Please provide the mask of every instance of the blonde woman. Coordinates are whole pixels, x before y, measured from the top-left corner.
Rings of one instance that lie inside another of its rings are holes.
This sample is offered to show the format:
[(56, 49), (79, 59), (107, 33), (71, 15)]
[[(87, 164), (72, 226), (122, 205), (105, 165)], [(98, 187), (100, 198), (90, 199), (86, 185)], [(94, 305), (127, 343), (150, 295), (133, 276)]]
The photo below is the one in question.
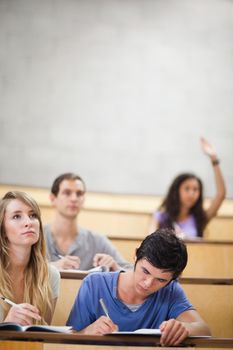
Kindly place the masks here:
[(5, 194), (0, 203), (0, 297), (5, 298), (13, 302), (13, 306), (0, 299), (0, 322), (15, 322), (22, 325), (39, 324), (50, 324), (51, 322), (58, 295), (60, 280), (60, 276), (58, 270), (47, 263), (45, 243), (41, 219), (40, 209), (34, 199), (24, 192), (13, 191)]

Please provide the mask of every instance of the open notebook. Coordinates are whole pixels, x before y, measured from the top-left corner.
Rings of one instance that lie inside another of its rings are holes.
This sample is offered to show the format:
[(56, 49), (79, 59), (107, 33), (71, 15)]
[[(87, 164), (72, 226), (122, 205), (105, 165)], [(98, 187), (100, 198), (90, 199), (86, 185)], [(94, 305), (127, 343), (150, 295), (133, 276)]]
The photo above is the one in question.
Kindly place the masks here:
[(78, 273), (82, 273), (87, 274), (97, 272), (107, 272), (109, 271), (108, 267), (104, 266), (98, 266), (93, 268), (92, 268), (88, 270), (72, 269), (61, 269), (60, 272), (67, 272)]
[(152, 334), (153, 335), (161, 335), (161, 333), (160, 329), (153, 329), (141, 328), (143, 329), (138, 329), (134, 331), (117, 331), (109, 334), (113, 334), (113, 335), (118, 334), (122, 335), (125, 334), (125, 335), (130, 334), (135, 334), (133, 335), (137, 334), (146, 335)]
[[(141, 328), (143, 329), (138, 329), (134, 331), (118, 331), (106, 334), (109, 335), (152, 335), (159, 336), (162, 334), (160, 330), (161, 329), (153, 329)], [(211, 338), (211, 336), (199, 335), (195, 335), (197, 336), (189, 336), (189, 338)]]
[(9, 330), (23, 332), (27, 331), (38, 332), (46, 332), (65, 333), (69, 333), (72, 331), (72, 327), (68, 326), (56, 326), (42, 325), (38, 325), (22, 326), (16, 323), (10, 322), (6, 322), (4, 323), (0, 323), (0, 331), (3, 330)]

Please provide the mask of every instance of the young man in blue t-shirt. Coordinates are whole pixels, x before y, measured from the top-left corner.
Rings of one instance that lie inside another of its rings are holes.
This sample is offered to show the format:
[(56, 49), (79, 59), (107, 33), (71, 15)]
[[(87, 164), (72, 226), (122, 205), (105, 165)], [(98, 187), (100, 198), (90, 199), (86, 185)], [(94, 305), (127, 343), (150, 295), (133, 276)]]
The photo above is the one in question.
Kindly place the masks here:
[[(187, 264), (187, 250), (185, 244), (177, 237), (172, 229), (160, 229), (145, 238), (136, 252), (136, 259), (134, 270), (91, 274), (84, 279), (68, 319), (67, 324), (84, 334), (106, 334), (117, 330), (124, 331), (133, 331), (140, 328), (160, 329), (162, 333), (160, 340), (161, 345), (166, 346), (177, 345), (190, 335), (210, 335), (209, 328), (188, 300), (177, 279)], [(104, 312), (99, 299), (104, 300), (108, 313)]]

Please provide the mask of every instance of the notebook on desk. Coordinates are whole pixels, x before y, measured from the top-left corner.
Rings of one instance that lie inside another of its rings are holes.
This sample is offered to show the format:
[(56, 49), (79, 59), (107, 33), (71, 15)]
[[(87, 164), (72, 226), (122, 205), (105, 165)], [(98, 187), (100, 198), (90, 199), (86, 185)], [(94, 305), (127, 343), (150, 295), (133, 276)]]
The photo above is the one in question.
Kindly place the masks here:
[(0, 331), (7, 330), (22, 332), (30, 331), (31, 332), (44, 332), (63, 333), (69, 333), (72, 331), (72, 327), (68, 326), (60, 326), (40, 325), (36, 325), (22, 326), (16, 323), (10, 322), (2, 322), (4, 323), (0, 323)]
[(135, 334), (144, 335), (155, 335), (160, 336), (161, 334), (161, 333), (160, 329), (153, 329), (141, 328), (143, 329), (138, 329), (134, 331), (118, 331), (110, 333), (107, 334), (110, 335), (131, 335), (129, 334), (137, 335)]
[(85, 274), (87, 274), (97, 272), (107, 272), (109, 271), (108, 267), (104, 266), (99, 266), (92, 268), (88, 270), (72, 269), (62, 269), (58, 271), (65, 273), (64, 272), (80, 273)]
[[(161, 336), (162, 333), (161, 333), (160, 329), (155, 329), (141, 328), (143, 329), (138, 329), (134, 331), (118, 331), (106, 334), (109, 335), (150, 335)], [(189, 338), (211, 338), (211, 336), (205, 335), (197, 335), (193, 336), (189, 336)]]

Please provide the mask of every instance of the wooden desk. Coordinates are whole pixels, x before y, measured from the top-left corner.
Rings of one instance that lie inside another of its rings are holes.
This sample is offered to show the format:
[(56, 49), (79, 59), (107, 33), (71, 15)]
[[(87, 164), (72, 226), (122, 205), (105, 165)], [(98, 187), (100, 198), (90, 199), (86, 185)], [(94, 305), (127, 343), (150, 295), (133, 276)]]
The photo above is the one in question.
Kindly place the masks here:
[(233, 278), (233, 241), (210, 241), (205, 240), (201, 241), (186, 241), (188, 252), (188, 263), (183, 273), (183, 277), (194, 277)]
[[(128, 237), (136, 237), (141, 240), (148, 234), (149, 223), (151, 222), (152, 214), (157, 207), (161, 204), (162, 198), (158, 196), (146, 195), (137, 195), (89, 192), (86, 195), (85, 205), (80, 215), (79, 220), (80, 225), (87, 228), (104, 233), (109, 236)], [(204, 236), (209, 239), (233, 240), (233, 201), (229, 199), (225, 199), (218, 212), (217, 217), (213, 218), (207, 228)], [(20, 186), (0, 184), (0, 198), (8, 191), (13, 189), (30, 193), (40, 206), (44, 223), (51, 222), (53, 215), (53, 209), (49, 200), (49, 189), (24, 186)], [(209, 206), (210, 201), (205, 198), (205, 207)]]
[[(22, 343), (28, 347), (20, 349), (34, 350), (34, 349), (38, 350), (67, 349), (65, 350), (71, 349), (106, 350), (125, 350), (126, 346), (133, 349), (142, 349), (142, 345), (144, 350), (159, 346), (159, 337), (151, 336), (134, 335), (126, 336), (128, 335), (116, 336), (109, 335), (107, 336), (89, 336), (74, 334), (34, 332), (26, 332), (0, 331), (0, 346), (1, 350), (19, 350)], [(194, 347), (202, 349), (208, 348), (209, 349), (222, 349), (224, 348), (233, 349), (233, 338), (187, 338), (184, 342), (182, 347), (175, 347), (175, 349), (183, 349), (184, 346), (190, 349)], [(165, 347), (162, 349), (169, 349), (169, 347)]]
[[(183, 277), (188, 277), (229, 278), (233, 278), (233, 241), (214, 241), (204, 240), (198, 241), (186, 241), (187, 248), (188, 252), (188, 263), (183, 273)], [(111, 241), (128, 261), (133, 262), (134, 257), (136, 249), (140, 246), (142, 240), (135, 238), (123, 238), (115, 237), (110, 239)]]
[(186, 277), (180, 279), (180, 282), (187, 296), (190, 301), (195, 307), (202, 317), (207, 323), (210, 327), (213, 335), (220, 337), (233, 337), (233, 279), (224, 279), (190, 278), (184, 278)]
[(86, 274), (68, 273), (61, 273), (61, 280), (60, 291), (58, 299), (53, 318), (52, 323), (52, 324), (57, 325), (65, 325), (66, 322), (77, 294), (83, 278), (87, 275)]
[[(233, 337), (233, 279), (194, 278), (182, 277), (180, 282), (190, 301), (201, 315), (205, 321), (209, 324), (213, 335), (219, 337)], [(86, 274), (71, 272), (61, 272), (61, 288), (53, 319), (52, 324), (57, 325), (63, 325), (65, 324), (82, 281)]]

